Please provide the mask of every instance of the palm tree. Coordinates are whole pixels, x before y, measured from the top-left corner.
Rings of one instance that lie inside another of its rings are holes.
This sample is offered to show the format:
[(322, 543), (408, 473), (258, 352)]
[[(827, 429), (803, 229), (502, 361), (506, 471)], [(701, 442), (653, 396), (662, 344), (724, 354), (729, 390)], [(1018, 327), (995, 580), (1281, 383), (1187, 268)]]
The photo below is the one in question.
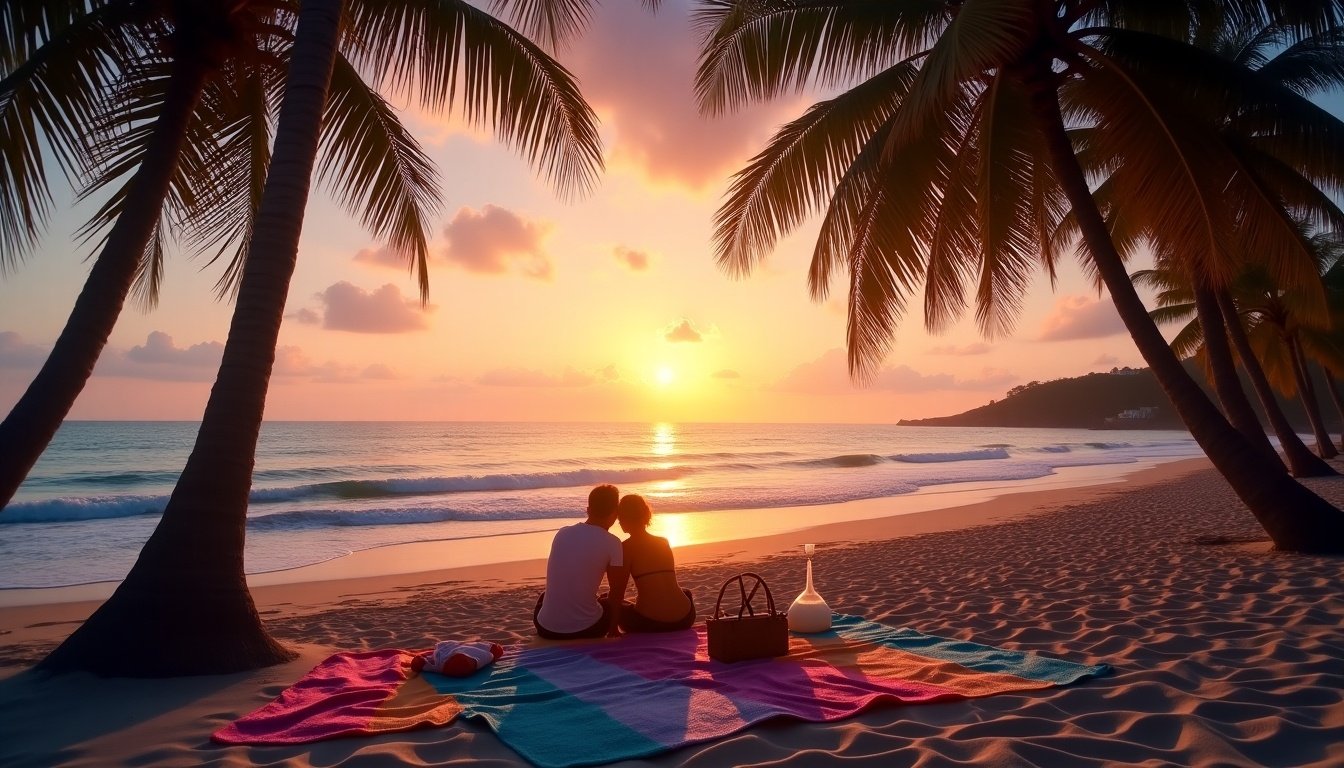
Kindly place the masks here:
[(191, 120), (221, 49), (247, 38), (239, 8), (220, 3), (160, 5), (161, 15), (144, 16), (143, 3), (94, 4), (87, 12), (82, 3), (58, 3), (52, 14), (42, 14), (37, 3), (17, 3), (8, 9), (3, 80), (0, 84), (0, 122), (5, 134), (4, 174), (0, 174), (0, 233), (6, 263), (11, 263), (30, 246), (39, 231), (50, 201), (41, 146), (51, 147), (65, 169), (86, 169), (95, 164), (93, 147), (84, 136), (89, 127), (107, 123), (117, 106), (107, 103), (108, 95), (125, 92), (115, 86), (116, 72), (144, 76), (148, 71), (140, 57), (158, 55), (154, 49), (172, 47), (173, 55), (157, 117), (144, 136), (142, 161), (125, 186), (124, 197), (145, 203), (127, 207), (112, 228), (50, 357), (0, 428), (0, 507), (4, 506), (50, 440), (87, 379), (111, 331), (161, 218), (161, 202), (168, 196)]
[[(282, 661), (292, 655), (265, 632), (245, 582), (243, 559), (247, 502), (258, 435), (289, 283), (297, 258), (298, 241), (341, 32), (342, 0), (304, 0), (271, 162), (239, 286), (223, 358), (194, 447), (161, 520), (129, 574), (109, 600), (39, 665), (49, 669), (82, 669), (104, 674), (146, 676), (215, 673), (252, 668)], [(462, 0), (427, 0), (390, 3), (350, 0), (346, 33), (357, 36), (364, 65), (389, 73), (395, 87), (414, 88), (431, 107), (452, 107), (455, 94), (463, 94), (463, 109), (472, 120), (488, 123), (566, 192), (585, 191), (602, 165), (595, 118), (568, 73), (542, 50), (507, 25)]]
[[(1225, 290), (1212, 296), (1215, 306), (1212, 311), (1199, 312), (1188, 280), (1177, 275), (1170, 269), (1157, 268), (1135, 272), (1132, 277), (1135, 283), (1157, 289), (1156, 306), (1150, 314), (1158, 324), (1181, 322), (1185, 323), (1173, 340), (1172, 347), (1178, 356), (1205, 355), (1210, 349), (1205, 341), (1223, 333), (1224, 345), (1230, 340), (1284, 451), (1291, 473), (1298, 477), (1335, 475), (1335, 470), (1306, 447), (1279, 406), (1272, 387), (1251, 345), (1241, 318), (1231, 297)], [(1211, 374), (1220, 398), (1226, 401), (1228, 390), (1241, 391), (1234, 371), (1225, 370)]]
[[(976, 284), (976, 320), (986, 336), (1009, 330), (1033, 270), (1041, 263), (1052, 273), (1057, 255), (1049, 233), (1070, 209), (1087, 250), (1084, 264), (1105, 286), (1138, 348), (1197, 441), (1281, 550), (1344, 552), (1344, 514), (1297, 483), (1234, 430), (1173, 355), (1135, 291), (1068, 132), (1069, 124), (1091, 126), (1092, 152), (1119, 175), (1120, 197), (1176, 242), (1194, 272), (1218, 287), (1229, 280), (1224, 241), (1238, 219), (1257, 238), (1246, 246), (1257, 252), (1292, 246), (1290, 227), (1220, 139), (1220, 128), (1239, 112), (1260, 119), (1283, 162), (1310, 157), (1333, 169), (1344, 167), (1344, 125), (1299, 95), (1187, 43), (1201, 4), (1003, 0), (879, 4), (857, 0), (704, 0), (697, 17), (705, 36), (696, 86), (703, 109), (713, 113), (814, 82), (829, 88), (848, 87), (782, 128), (737, 177), (717, 218), (716, 245), (721, 265), (744, 274), (779, 238), (814, 210), (826, 209), (809, 273), (813, 296), (825, 296), (830, 275), (846, 267), (850, 277), (848, 340), (851, 373), (868, 377), (886, 354), (908, 299), (923, 284), (926, 325), (940, 330), (965, 309), (964, 284)], [(1339, 3), (1234, 0), (1219, 6), (1235, 23), (1312, 31), (1340, 26)], [(1303, 255), (1282, 262), (1303, 274)]]
[[(1314, 239), (1305, 239), (1306, 221), (1338, 226), (1344, 216), (1330, 196), (1316, 186), (1317, 179), (1330, 188), (1332, 170), (1316, 168), (1312, 163), (1299, 164), (1311, 177), (1286, 164), (1262, 145), (1275, 136), (1264, 131), (1263, 115), (1253, 111), (1236, 114), (1223, 127), (1223, 137), (1233, 157), (1267, 194), (1283, 220), (1298, 222), (1298, 234), (1288, 248), (1260, 254), (1228, 249), (1236, 262), (1252, 266), (1239, 269), (1303, 280), (1293, 287), (1303, 320), (1325, 320), (1322, 284), (1315, 272), (1302, 274), (1293, 263), (1281, 263), (1284, 256), (1294, 257), (1306, 251), (1318, 257), (1324, 253)], [(1234, 426), (1252, 439), (1264, 434), (1239, 385), (1224, 329), (1240, 349), (1243, 362), (1287, 453), (1294, 474), (1335, 474), (1327, 463), (1309, 458), (1295, 433), (1287, 429), (1255, 356), (1250, 353), (1241, 320), (1234, 312), (1224, 317), (1223, 306), (1232, 304), (1226, 289), (1213, 287), (1199, 274), (1176, 275), (1177, 265), (1146, 273), (1169, 292), (1159, 298), (1159, 311), (1176, 320), (1187, 308), (1198, 315), (1199, 326), (1188, 325), (1173, 345), (1178, 354), (1202, 345), (1215, 388)], [(1231, 23), (1215, 15), (1203, 19), (1192, 35), (1192, 43), (1281, 87), (1308, 97), (1344, 85), (1344, 69), (1337, 66), (1341, 58), (1341, 30), (1299, 37), (1291, 30), (1272, 24), (1259, 28)], [(1164, 232), (1152, 228), (1144, 234), (1157, 248), (1160, 263), (1179, 265), (1171, 250), (1181, 245), (1164, 237)], [(1255, 232), (1240, 232), (1230, 242), (1255, 242)], [(1326, 459), (1336, 454), (1327, 438), (1318, 448)], [(1183, 299), (1175, 303), (1169, 293), (1177, 287)], [(1109, 180), (1098, 189), (1099, 200), (1106, 194)], [(1250, 217), (1242, 225), (1258, 223)]]
[[(20, 58), (0, 86), (0, 122), (12, 151), (0, 156), (9, 172), (0, 176), (0, 227), (16, 250), (28, 245), (46, 211), (35, 203), (47, 195), (39, 148), (42, 142), (65, 153), (56, 156), (91, 177), (85, 195), (128, 177), (86, 225), (86, 233), (108, 232), (84, 289), (48, 360), (0, 427), (0, 507), (6, 504), (49, 442), (85, 384), (134, 285), (144, 303), (152, 306), (159, 286), (165, 240), (178, 220), (188, 243), (219, 258), (236, 245), (219, 285), (222, 297), (235, 290), (269, 160), (271, 102), (283, 86), (285, 53), (292, 37), (289, 0), (233, 0), (221, 3), (146, 4), (143, 0), (120, 0), (86, 12), (78, 5), (61, 25), (38, 13), (36, 29), (15, 24), (7, 33), (16, 39), (47, 38), (48, 42)], [(376, 235), (409, 258), (419, 275), (422, 299), (427, 295), (427, 220), (438, 206), (437, 172), (391, 109), (345, 56), (338, 56), (324, 129), (322, 174), (348, 208)], [(111, 67), (123, 73), (115, 86), (102, 78), (77, 76)], [(86, 125), (97, 125), (102, 140), (78, 145)], [(61, 118), (33, 122), (24, 115), (49, 111)], [(97, 100), (103, 91), (116, 95), (118, 103)]]
[[(1229, 303), (1248, 327), (1248, 344), (1264, 363), (1269, 379), (1280, 391), (1290, 395), (1296, 393), (1301, 400), (1322, 457), (1330, 458), (1339, 454), (1327, 433), (1309, 366), (1308, 356), (1337, 368), (1344, 367), (1344, 355), (1337, 340), (1339, 331), (1328, 318), (1323, 322), (1314, 314), (1314, 295), (1304, 298), (1301, 291), (1283, 288), (1263, 270), (1251, 270), (1241, 278)], [(1338, 242), (1328, 233), (1320, 233), (1309, 239), (1320, 255), (1323, 269), (1331, 267), (1338, 258)], [(1344, 306), (1339, 305), (1340, 296), (1332, 291), (1330, 297), (1336, 303), (1334, 320), (1341, 319)]]

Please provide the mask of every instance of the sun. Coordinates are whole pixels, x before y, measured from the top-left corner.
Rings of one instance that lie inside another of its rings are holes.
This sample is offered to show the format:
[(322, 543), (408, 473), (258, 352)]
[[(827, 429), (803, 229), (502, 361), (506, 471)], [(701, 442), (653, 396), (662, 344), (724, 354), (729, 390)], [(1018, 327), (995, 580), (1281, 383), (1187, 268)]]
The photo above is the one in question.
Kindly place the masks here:
[(671, 367), (663, 365), (656, 369), (654, 377), (658, 385), (665, 387), (671, 385), (675, 378), (675, 374)]

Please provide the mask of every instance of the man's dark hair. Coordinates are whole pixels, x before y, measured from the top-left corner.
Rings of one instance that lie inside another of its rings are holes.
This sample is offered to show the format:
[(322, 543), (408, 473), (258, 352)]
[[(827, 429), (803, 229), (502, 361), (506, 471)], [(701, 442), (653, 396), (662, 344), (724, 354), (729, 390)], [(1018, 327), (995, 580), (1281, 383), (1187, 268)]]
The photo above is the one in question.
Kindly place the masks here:
[(610, 484), (604, 484), (593, 488), (588, 497), (588, 513), (590, 517), (607, 518), (614, 514), (619, 502), (620, 495), (617, 487)]

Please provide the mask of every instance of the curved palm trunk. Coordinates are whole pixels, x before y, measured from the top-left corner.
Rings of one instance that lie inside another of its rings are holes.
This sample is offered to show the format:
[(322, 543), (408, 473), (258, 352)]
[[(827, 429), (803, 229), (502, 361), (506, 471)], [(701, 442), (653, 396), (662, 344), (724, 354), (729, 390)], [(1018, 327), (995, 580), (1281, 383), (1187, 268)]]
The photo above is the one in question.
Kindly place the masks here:
[(1212, 382), (1220, 402), (1231, 424), (1258, 450), (1264, 453), (1267, 459), (1276, 462), (1280, 461), (1245, 393), (1242, 389), (1215, 294), (1211, 289), (1196, 282), (1193, 287), (1197, 316), (1203, 331), (1205, 348), (1212, 374)]
[(160, 116), (155, 122), (142, 162), (129, 183), (128, 204), (116, 220), (63, 329), (42, 368), (0, 426), (0, 508), (4, 507), (42, 454), (83, 389), (117, 321), (162, 210), (171, 177), (175, 173), (188, 122), (200, 98), (208, 72), (204, 62), (191, 56), (175, 62)]
[(1038, 126), (1043, 132), (1054, 172), (1071, 204), (1098, 271), (1136, 345), (1197, 442), (1281, 550), (1308, 552), (1344, 552), (1344, 513), (1293, 480), (1279, 462), (1269, 463), (1231, 426), (1184, 369), (1148, 315), (1135, 290), (1089, 188), (1065, 129), (1052, 74), (1048, 69), (1039, 73), (1039, 82), (1033, 84), (1033, 104)]
[(289, 283), (296, 263), (298, 243), (317, 149), (321, 117), (334, 60), (342, 0), (304, 0), (270, 167), (218, 377), (210, 395), (195, 445), (159, 524), (124, 583), (102, 607), (39, 666), (63, 669), (77, 668), (113, 675), (154, 676), (221, 673), (263, 666), (291, 659), (295, 655), (272, 639), (264, 630), (246, 584), (243, 566), (246, 512), (257, 440)]
[(1316, 449), (1321, 457), (1327, 459), (1337, 456), (1339, 452), (1334, 446), (1325, 428), (1314, 386), (1306, 366), (1300, 343), (1295, 335), (1289, 334), (1286, 339), (1291, 359), (1294, 376), (1307, 417), (1317, 444)]
[(1297, 477), (1336, 475), (1335, 470), (1327, 463), (1309, 450), (1283, 412), (1245, 332), (1241, 319), (1231, 298), (1226, 292), (1217, 293), (1217, 301), (1224, 320), (1227, 332), (1283, 450), (1292, 474)]
[[(1324, 379), (1326, 383), (1327, 389), (1336, 408), (1336, 412), (1340, 416), (1342, 426), (1344, 425), (1344, 396), (1341, 396), (1338, 384), (1330, 370), (1327, 368), (1323, 368)], [(1341, 447), (1344, 447), (1344, 426), (1341, 427)]]

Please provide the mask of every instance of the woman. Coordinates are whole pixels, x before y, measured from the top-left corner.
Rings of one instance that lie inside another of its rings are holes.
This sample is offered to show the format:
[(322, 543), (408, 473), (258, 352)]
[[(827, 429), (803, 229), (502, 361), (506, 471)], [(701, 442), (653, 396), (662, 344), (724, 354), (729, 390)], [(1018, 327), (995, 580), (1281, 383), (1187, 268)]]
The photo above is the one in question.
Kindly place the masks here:
[(619, 621), (621, 629), (627, 632), (661, 632), (688, 629), (695, 623), (696, 615), (691, 593), (678, 585), (672, 551), (667, 539), (649, 534), (647, 529), (652, 517), (651, 507), (640, 495), (628, 494), (619, 501), (617, 519), (628, 537), (622, 544), (624, 562), (635, 582), (637, 592), (635, 604), (622, 603)]

